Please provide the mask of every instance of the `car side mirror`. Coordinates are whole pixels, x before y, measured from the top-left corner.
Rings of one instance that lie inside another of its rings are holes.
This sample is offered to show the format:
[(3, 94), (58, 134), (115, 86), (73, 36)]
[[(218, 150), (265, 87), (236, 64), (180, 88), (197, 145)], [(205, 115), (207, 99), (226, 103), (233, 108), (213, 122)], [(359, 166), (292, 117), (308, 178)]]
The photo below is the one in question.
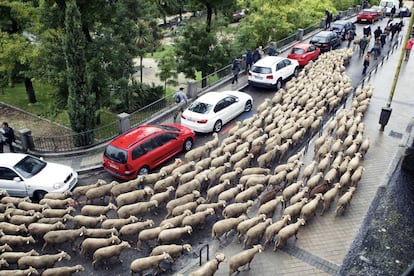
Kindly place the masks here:
[(18, 182), (22, 181), (21, 180), (20, 177), (15, 177), (14, 176), (13, 181)]

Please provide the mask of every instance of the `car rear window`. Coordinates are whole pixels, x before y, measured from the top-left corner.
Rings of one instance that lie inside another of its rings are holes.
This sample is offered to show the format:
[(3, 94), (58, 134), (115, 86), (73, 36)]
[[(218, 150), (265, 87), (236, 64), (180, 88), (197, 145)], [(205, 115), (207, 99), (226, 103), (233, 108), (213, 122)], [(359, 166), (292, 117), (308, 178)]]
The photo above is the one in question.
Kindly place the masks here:
[(45, 167), (47, 163), (39, 159), (30, 156), (26, 156), (14, 166), (15, 170), (25, 177), (25, 178), (29, 178), (37, 174)]
[(312, 38), (312, 42), (315, 42), (324, 43), (328, 42), (328, 38), (323, 36), (316, 36)]
[(211, 110), (212, 106), (211, 104), (203, 103), (204, 102), (195, 101), (188, 107), (188, 111), (189, 110), (193, 112), (201, 114), (205, 114), (209, 112)]
[(127, 161), (127, 151), (120, 149), (111, 145), (108, 145), (105, 150), (104, 154), (105, 156), (113, 161), (123, 164), (125, 164)]
[(292, 48), (292, 49), (291, 53), (294, 54), (304, 54), (305, 52), (305, 50), (301, 48)]
[(271, 68), (269, 67), (253, 66), (251, 70), (251, 71), (255, 73), (266, 74), (271, 74), (272, 72)]

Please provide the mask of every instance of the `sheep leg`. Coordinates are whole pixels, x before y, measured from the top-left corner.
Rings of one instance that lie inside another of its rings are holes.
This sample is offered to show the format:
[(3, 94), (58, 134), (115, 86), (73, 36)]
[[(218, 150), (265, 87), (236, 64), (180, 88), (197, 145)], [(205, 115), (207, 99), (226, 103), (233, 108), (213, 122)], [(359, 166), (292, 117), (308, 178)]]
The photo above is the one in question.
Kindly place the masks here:
[(42, 253), (47, 245), (47, 242), (45, 242), (41, 249)]

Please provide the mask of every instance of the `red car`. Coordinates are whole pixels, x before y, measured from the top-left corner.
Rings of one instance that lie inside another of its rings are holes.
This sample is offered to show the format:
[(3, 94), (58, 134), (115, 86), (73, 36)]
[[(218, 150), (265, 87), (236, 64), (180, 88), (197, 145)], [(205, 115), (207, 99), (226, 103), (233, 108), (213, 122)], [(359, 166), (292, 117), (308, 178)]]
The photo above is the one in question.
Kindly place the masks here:
[(381, 15), (377, 12), (379, 11), (375, 9), (370, 8), (372, 9), (364, 9), (358, 13), (357, 18), (357, 22), (365, 22), (372, 23), (379, 20), (380, 16)]
[(309, 61), (314, 60), (318, 57), (321, 51), (318, 47), (312, 44), (304, 43), (298, 43), (292, 47), (291, 53), (288, 54), (288, 58), (297, 60), (300, 66), (305, 66)]
[(103, 166), (105, 170), (117, 178), (124, 180), (130, 180), (135, 178), (139, 175), (147, 174), (153, 169), (182, 151), (188, 151), (192, 149), (195, 139), (195, 133), (189, 128), (176, 124), (165, 124), (163, 125), (144, 125), (129, 131), (119, 136), (110, 142), (105, 150), (103, 158)]

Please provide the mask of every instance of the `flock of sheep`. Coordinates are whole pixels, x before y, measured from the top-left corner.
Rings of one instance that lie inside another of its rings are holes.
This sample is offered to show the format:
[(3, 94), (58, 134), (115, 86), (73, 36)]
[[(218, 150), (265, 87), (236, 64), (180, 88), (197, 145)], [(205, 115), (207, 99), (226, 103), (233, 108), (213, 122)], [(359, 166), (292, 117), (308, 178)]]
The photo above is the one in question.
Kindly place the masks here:
[[(92, 185), (77, 187), (71, 192), (60, 194), (48, 194), (38, 203), (33, 203), (27, 198), (10, 197), (4, 191), (0, 195), (0, 275), (38, 275), (38, 270), (43, 269), (42, 275), (66, 275), (85, 270), (81, 265), (54, 267), (56, 263), (72, 257), (61, 249), (63, 244), (69, 244), (73, 252), (92, 257), (93, 268), (114, 257), (119, 257), (123, 250), (133, 247), (141, 251), (151, 250), (148, 256), (130, 262), (131, 275), (151, 270), (159, 271), (161, 262), (173, 262), (183, 253), (193, 251), (192, 245), (182, 241), (203, 228), (207, 219), (215, 220), (210, 234), (220, 242), (228, 237), (231, 232), (237, 233), (237, 239), (244, 243), (245, 250), (231, 257), (229, 261), (229, 275), (250, 264), (256, 254), (272, 243), (274, 250), (285, 245), (289, 238), (297, 235), (299, 229), (315, 215), (319, 207), (323, 202), (323, 214), (336, 199), (336, 215), (341, 215), (349, 204), (364, 170), (361, 163), (369, 147), (369, 139), (364, 137), (363, 116), (368, 107), (373, 87), (367, 86), (356, 90), (351, 107), (340, 111), (328, 122), (322, 134), (315, 140), (312, 162), (304, 166), (304, 150), (287, 158), (289, 150), (296, 148), (308, 137), (319, 132), (328, 113), (332, 114), (352, 91), (349, 78), (345, 74), (344, 62), (352, 56), (352, 49), (343, 49), (326, 53), (304, 67), (297, 79), (288, 82), (284, 90), (280, 91), (257, 107), (257, 114), (236, 124), (227, 137), (220, 143), (217, 133), (208, 143), (185, 154), (185, 162), (177, 158), (173, 164), (162, 167), (159, 172), (141, 176), (134, 180), (123, 183), (99, 181)], [(215, 257), (189, 275), (213, 275), (226, 257), (223, 253), (216, 253)], [(22, 245), (35, 243), (42, 245), (41, 253), (34, 251), (18, 252)], [(142, 219), (151, 214), (157, 214), (166, 208), (166, 216), (157, 226), (152, 219)], [(85, 202), (80, 208), (80, 214), (71, 216), (76, 210), (71, 204)], [(45, 249), (59, 251), (55, 254), (44, 254)]]

